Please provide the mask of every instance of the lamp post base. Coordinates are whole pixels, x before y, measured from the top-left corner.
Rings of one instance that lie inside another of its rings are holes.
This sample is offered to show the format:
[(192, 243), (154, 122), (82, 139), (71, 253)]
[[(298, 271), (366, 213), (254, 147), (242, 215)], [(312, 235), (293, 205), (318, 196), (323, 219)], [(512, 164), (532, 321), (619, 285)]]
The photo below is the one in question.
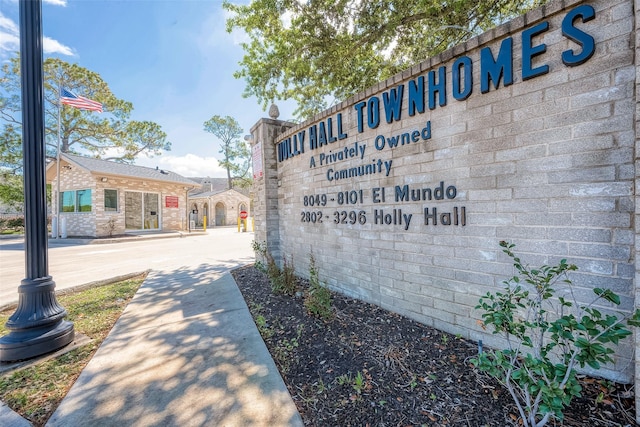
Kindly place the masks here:
[(72, 342), (74, 338), (74, 328), (73, 323), (64, 320), (67, 311), (58, 304), (54, 291), (55, 284), (49, 275), (38, 279), (24, 279), (19, 289), (19, 300), (17, 309), (7, 322), (6, 326), (10, 333), (0, 338), (0, 362), (7, 362), (27, 359), (54, 351)]
[(75, 336), (73, 323), (62, 320), (54, 328), (48, 327), (32, 329), (25, 331), (12, 332), (9, 334), (0, 338), (0, 362), (9, 362), (27, 359), (55, 351), (72, 342)]

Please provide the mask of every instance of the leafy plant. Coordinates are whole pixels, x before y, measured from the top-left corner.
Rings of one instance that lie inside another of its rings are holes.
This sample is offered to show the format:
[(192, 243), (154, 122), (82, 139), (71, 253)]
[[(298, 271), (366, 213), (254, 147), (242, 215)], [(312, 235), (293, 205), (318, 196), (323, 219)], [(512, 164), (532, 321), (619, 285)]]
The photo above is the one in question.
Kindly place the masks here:
[[(612, 290), (597, 288), (593, 289), (596, 297), (588, 305), (578, 305), (573, 292), (572, 283), (567, 276), (568, 272), (577, 270), (576, 266), (563, 259), (555, 266), (544, 265), (537, 269), (528, 268), (513, 252), (514, 244), (502, 241), (500, 245), (513, 262), (518, 274), (503, 282), (505, 287), (503, 292), (487, 293), (476, 308), (483, 311), (484, 324), (493, 327), (493, 333), (503, 335), (507, 342), (507, 349), (482, 352), (473, 362), (479, 369), (488, 373), (506, 387), (515, 403), (524, 426), (542, 427), (552, 418), (563, 419), (563, 411), (574, 397), (581, 396), (581, 387), (576, 376), (576, 367), (599, 369), (602, 364), (612, 362), (613, 346), (632, 333), (626, 326), (640, 326), (640, 310), (630, 314), (605, 314), (596, 308), (597, 303), (620, 305), (620, 298)], [(555, 297), (556, 286), (562, 286), (572, 298), (571, 302), (562, 296)]]
[(416, 374), (412, 375), (412, 378), (410, 384), (410, 388), (412, 392), (418, 385), (417, 379), (418, 379), (416, 375), (414, 375)]
[(259, 271), (266, 274), (267, 273), (267, 269), (265, 265), (262, 261), (258, 260), (256, 260), (254, 264), (254, 267)]
[(297, 280), (293, 263), (293, 258), (291, 258), (291, 261), (287, 261), (286, 255), (284, 258), (283, 268), (281, 274), (280, 286), (277, 291), (286, 295), (292, 296), (295, 294), (297, 286)]
[(273, 292), (276, 293), (283, 293), (289, 295), (293, 295), (295, 292), (295, 286), (296, 282), (293, 265), (288, 263), (285, 256), (284, 268), (282, 271), (276, 263), (275, 260), (267, 248), (266, 242), (260, 242), (252, 241), (252, 249), (265, 260), (267, 264), (266, 269), (266, 273), (269, 278)]
[(353, 389), (358, 393), (356, 394), (361, 394), (363, 390), (365, 387), (365, 381), (363, 376), (361, 372), (359, 370), (353, 380), (353, 386), (352, 384)]
[(351, 378), (350, 373), (348, 374), (343, 374), (339, 376), (336, 379), (336, 383), (337, 381), (338, 385), (343, 385), (351, 383), (352, 379)]
[(346, 374), (343, 374), (335, 378), (336, 383), (341, 386), (345, 385), (350, 386), (356, 392), (357, 396), (361, 395), (363, 391), (371, 389), (372, 387), (370, 383), (371, 379), (371, 374), (370, 376), (365, 368), (364, 373), (359, 370), (353, 378), (350, 372)]
[(10, 217), (0, 218), (0, 232), (14, 231), (15, 232), (24, 231), (24, 216), (16, 216), (14, 217)]
[(331, 307), (331, 292), (326, 287), (322, 285), (319, 279), (318, 269), (315, 264), (315, 259), (312, 254), (310, 257), (310, 286), (305, 296), (304, 305), (309, 312), (311, 314), (324, 320), (329, 320), (334, 315)]
[(260, 314), (256, 316), (255, 317), (255, 322), (258, 329), (261, 335), (264, 339), (268, 339), (272, 337), (275, 333), (275, 331), (268, 324), (264, 316)]
[(266, 242), (259, 242), (254, 240), (251, 244), (253, 251), (262, 256), (266, 256), (267, 249), (266, 246)]
[(290, 352), (294, 350), (299, 347), (299, 343), (302, 333), (304, 329), (304, 325), (300, 325), (297, 329), (297, 336), (290, 339), (283, 339), (280, 341), (280, 345), (288, 352)]
[(254, 263), (255, 268), (262, 272), (266, 274), (267, 272), (267, 267), (265, 264), (267, 248), (266, 247), (266, 242), (258, 242), (254, 240), (251, 244), (253, 251), (263, 259), (256, 259), (255, 264)]
[(275, 262), (273, 258), (269, 254), (268, 258), (267, 267), (267, 274), (270, 280), (272, 290), (276, 293), (279, 293), (283, 286), (282, 283), (282, 273), (280, 269)]
[[(290, 366), (297, 358), (295, 351), (299, 346), (301, 337), (304, 330), (304, 325), (300, 324), (296, 329), (296, 336), (291, 338), (282, 338), (277, 340), (274, 347), (273, 354), (275, 359), (283, 372), (288, 372)], [(281, 335), (285, 333), (285, 329), (280, 324), (277, 330), (277, 334)]]

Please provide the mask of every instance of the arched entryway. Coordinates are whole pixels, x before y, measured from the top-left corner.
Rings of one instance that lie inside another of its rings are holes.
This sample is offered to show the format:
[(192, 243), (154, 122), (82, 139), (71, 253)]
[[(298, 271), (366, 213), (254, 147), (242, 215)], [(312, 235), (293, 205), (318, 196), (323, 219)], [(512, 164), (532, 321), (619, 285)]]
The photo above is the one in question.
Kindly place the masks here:
[(193, 203), (190, 210), (189, 215), (189, 219), (191, 223), (191, 224), (194, 228), (197, 224), (198, 220), (198, 210), (197, 203)]
[(218, 202), (215, 206), (215, 223), (217, 226), (226, 225), (226, 210), (225, 206), (222, 202)]

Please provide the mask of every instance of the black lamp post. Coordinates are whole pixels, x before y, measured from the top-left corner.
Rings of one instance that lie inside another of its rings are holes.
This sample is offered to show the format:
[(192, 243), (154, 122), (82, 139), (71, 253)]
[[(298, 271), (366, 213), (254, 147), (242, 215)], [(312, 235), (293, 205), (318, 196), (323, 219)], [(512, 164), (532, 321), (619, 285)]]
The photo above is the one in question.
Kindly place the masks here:
[(58, 304), (54, 293), (55, 283), (48, 274), (46, 189), (45, 168), (43, 59), (42, 40), (42, 13), (41, 0), (20, 0), (20, 44), (21, 60), (23, 163), (25, 206), (25, 267), (26, 277), (18, 288), (19, 296), (18, 307), (6, 323), (10, 333), (0, 338), (0, 362), (27, 359), (51, 352), (72, 342), (74, 338), (74, 330), (73, 323), (63, 320), (66, 315), (66, 310)]

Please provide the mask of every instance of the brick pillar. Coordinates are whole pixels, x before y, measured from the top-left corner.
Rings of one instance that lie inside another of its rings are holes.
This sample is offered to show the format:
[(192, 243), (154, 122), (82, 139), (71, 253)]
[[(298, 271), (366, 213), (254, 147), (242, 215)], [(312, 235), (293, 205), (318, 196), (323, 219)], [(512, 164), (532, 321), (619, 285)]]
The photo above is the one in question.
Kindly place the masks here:
[[(279, 135), (294, 125), (293, 123), (281, 121), (276, 119), (268, 119), (264, 118), (257, 122), (251, 129), (251, 139), (252, 153), (255, 149), (261, 154), (262, 176), (255, 176), (253, 186), (253, 214), (255, 223), (255, 241), (260, 243), (266, 242), (268, 250), (281, 267), (282, 259), (280, 249), (280, 230), (278, 196), (278, 171), (276, 143)], [(255, 175), (258, 170), (253, 170)], [(258, 155), (254, 151), (254, 156)]]

